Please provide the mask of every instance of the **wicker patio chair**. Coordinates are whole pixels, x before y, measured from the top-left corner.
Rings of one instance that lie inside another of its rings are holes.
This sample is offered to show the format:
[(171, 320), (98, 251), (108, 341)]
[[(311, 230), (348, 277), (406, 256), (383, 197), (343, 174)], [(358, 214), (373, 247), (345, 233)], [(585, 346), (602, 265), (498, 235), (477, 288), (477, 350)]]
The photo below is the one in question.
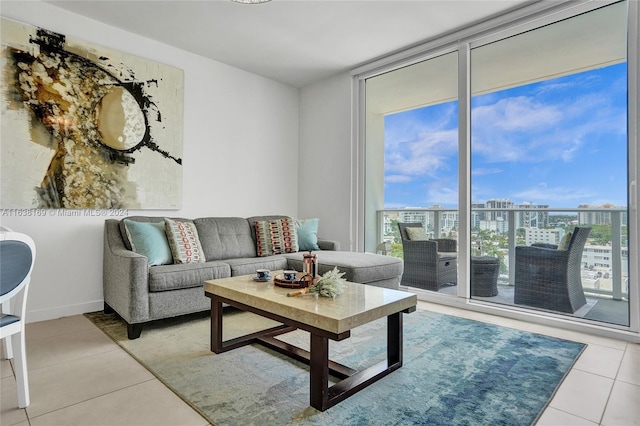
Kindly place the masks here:
[(398, 223), (403, 246), (404, 258), (404, 270), (400, 285), (436, 291), (444, 285), (455, 285), (457, 281), (457, 244), (455, 240), (449, 239), (439, 239), (411, 240), (407, 232), (407, 228), (422, 228), (422, 223)]
[(586, 304), (581, 277), (581, 261), (583, 249), (592, 227), (579, 226), (573, 231), (566, 250), (558, 249), (556, 245), (542, 244), (538, 246), (516, 246), (515, 287), (514, 303), (561, 312), (573, 313)]

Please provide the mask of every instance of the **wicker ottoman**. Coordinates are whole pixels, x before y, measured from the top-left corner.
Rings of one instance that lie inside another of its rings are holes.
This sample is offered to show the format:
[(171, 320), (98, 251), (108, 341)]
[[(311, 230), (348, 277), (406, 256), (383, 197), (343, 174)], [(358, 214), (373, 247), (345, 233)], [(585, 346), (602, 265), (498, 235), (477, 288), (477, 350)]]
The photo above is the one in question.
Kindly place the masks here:
[(500, 263), (498, 258), (487, 256), (471, 256), (471, 290), (472, 296), (489, 297), (498, 295), (497, 283), (499, 274)]

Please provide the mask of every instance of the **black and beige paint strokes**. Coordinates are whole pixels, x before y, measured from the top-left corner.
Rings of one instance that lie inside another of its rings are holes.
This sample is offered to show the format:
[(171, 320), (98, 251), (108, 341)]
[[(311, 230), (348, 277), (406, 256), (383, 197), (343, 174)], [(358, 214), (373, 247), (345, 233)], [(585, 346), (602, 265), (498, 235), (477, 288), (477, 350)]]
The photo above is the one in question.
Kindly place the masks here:
[(182, 165), (183, 73), (179, 69), (68, 38), (60, 34), (2, 18), (2, 134), (0, 155), (2, 184), (0, 208), (108, 209), (121, 208), (176, 209), (181, 205)]

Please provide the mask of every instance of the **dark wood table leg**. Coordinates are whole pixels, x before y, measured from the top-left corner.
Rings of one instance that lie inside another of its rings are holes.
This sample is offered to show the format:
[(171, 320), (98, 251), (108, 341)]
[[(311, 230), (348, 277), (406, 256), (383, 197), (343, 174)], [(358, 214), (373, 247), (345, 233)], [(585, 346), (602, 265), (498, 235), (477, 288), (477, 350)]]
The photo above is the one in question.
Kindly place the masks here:
[(318, 410), (323, 411), (329, 408), (329, 386), (328, 388), (329, 364), (328, 351), (329, 347), (328, 338), (320, 336), (311, 333), (310, 338), (310, 405)]
[(211, 302), (211, 350), (215, 353), (219, 353), (223, 352), (222, 320), (223, 314), (223, 310), (222, 301), (215, 297), (211, 297)]
[(398, 369), (402, 365), (403, 355), (403, 318), (402, 313), (399, 312), (387, 317), (387, 358), (389, 366), (396, 365)]
[(403, 341), (402, 334), (403, 330), (402, 313), (398, 312), (387, 317), (387, 359), (363, 370), (357, 372), (329, 387), (328, 377), (329, 373), (329, 359), (328, 355), (329, 343), (328, 338), (311, 334), (310, 363), (310, 405), (320, 411), (324, 411), (401, 367), (403, 355)]
[(218, 354), (225, 352), (254, 343), (260, 343), (260, 338), (271, 338), (274, 336), (296, 330), (296, 327), (283, 324), (225, 341), (223, 339), (223, 303), (229, 302), (212, 294), (211, 299), (211, 332), (210, 341), (211, 351)]

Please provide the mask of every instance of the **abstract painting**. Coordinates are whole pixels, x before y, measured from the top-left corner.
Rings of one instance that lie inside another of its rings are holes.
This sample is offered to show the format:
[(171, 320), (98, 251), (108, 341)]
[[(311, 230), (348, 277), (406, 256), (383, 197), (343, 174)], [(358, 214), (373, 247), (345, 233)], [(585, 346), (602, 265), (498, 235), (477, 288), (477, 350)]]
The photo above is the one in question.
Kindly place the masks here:
[(99, 46), (44, 29), (2, 18), (0, 65), (2, 81), (2, 132), (0, 142), (0, 161), (1, 169), (0, 208), (103, 209), (176, 209), (181, 208), (182, 178), (182, 152), (184, 77), (182, 70), (129, 54)]

